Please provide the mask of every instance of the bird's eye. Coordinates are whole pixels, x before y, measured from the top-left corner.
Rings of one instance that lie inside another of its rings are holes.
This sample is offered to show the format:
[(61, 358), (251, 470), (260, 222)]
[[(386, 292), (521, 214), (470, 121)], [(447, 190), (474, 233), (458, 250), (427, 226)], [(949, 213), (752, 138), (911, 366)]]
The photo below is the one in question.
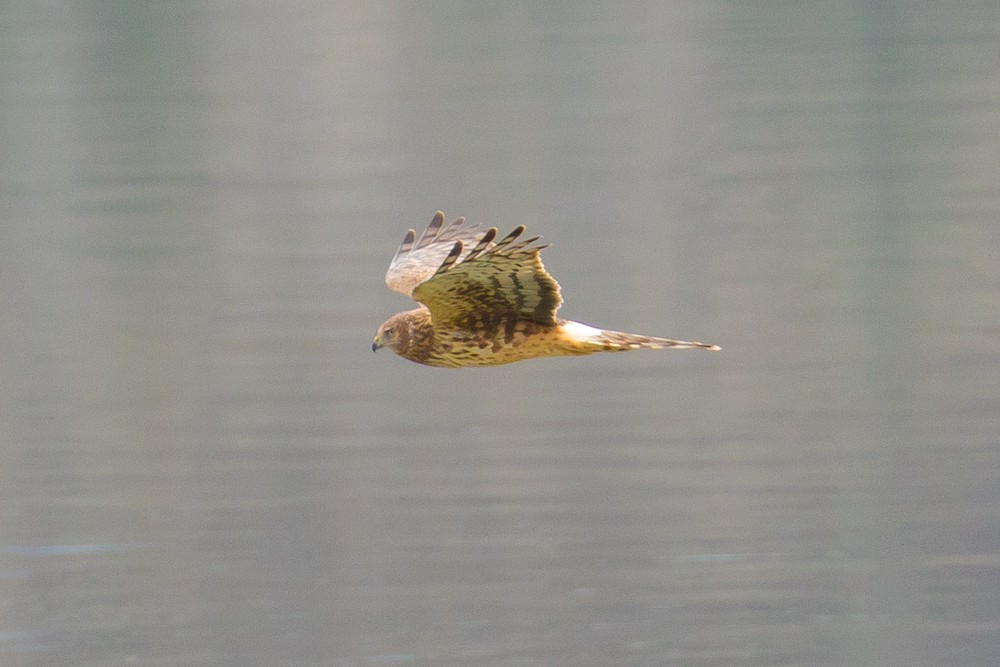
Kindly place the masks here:
[(392, 337), (394, 333), (394, 329), (390, 327), (391, 328), (387, 328), (383, 331), (383, 335), (386, 337)]

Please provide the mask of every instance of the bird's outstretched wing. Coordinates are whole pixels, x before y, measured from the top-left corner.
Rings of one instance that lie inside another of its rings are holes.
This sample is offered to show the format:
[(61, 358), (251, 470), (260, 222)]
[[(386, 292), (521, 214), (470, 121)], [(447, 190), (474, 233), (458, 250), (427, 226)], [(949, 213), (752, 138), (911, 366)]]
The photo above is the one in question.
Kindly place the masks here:
[(562, 302), (558, 284), (544, 268), (539, 253), (545, 246), (536, 244), (538, 237), (520, 240), (526, 228), (519, 226), (501, 240), (495, 241), (497, 229), (493, 227), (481, 233), (477, 227), (466, 227), (461, 217), (444, 228), (442, 213), (438, 212), (420, 239), (416, 241), (412, 230), (408, 232), (387, 273), (386, 280), (391, 289), (405, 293), (427, 306), (436, 325), (460, 327), (469, 330), (487, 330), (518, 320), (526, 320), (548, 325), (556, 324), (555, 314)]
[(479, 225), (467, 225), (465, 217), (460, 217), (447, 225), (444, 224), (444, 214), (439, 210), (418, 240), (413, 229), (408, 230), (401, 244), (390, 263), (385, 279), (390, 289), (412, 297), (413, 287), (431, 277), (437, 271), (453, 249), (456, 242), (460, 241), (470, 249), (483, 234)]

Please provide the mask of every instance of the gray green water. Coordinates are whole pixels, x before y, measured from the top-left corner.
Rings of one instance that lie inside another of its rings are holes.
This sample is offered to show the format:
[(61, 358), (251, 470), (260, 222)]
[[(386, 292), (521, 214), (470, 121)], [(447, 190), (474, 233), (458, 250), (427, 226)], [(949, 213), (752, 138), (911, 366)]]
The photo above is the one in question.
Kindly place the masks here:
[[(0, 189), (0, 662), (6, 665), (994, 665), (1000, 643), (1000, 6), (987, 2), (672, 2), (653, 5), (518, 2), (485, 9), (471, 3), (210, 2), (12, 2), (0, 11)], [(430, 370), (369, 349), (376, 325), (408, 304), (381, 284), (386, 265), (406, 228), (424, 226), (436, 208), (508, 229), (521, 222), (554, 244), (543, 255), (566, 295), (564, 316), (620, 330), (717, 342), (722, 353), (645, 353), (534, 361), (488, 370)]]

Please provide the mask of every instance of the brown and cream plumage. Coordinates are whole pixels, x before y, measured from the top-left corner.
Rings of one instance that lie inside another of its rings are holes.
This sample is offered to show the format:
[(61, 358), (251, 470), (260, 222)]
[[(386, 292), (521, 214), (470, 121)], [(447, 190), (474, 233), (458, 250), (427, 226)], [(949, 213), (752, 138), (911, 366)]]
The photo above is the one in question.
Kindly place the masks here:
[(385, 279), (391, 289), (410, 296), (422, 306), (396, 314), (380, 326), (371, 345), (374, 351), (386, 345), (402, 357), (426, 365), (444, 367), (490, 366), (543, 356), (585, 355), (602, 351), (623, 351), (635, 349), (697, 348), (718, 351), (717, 345), (602, 330), (577, 322), (557, 319), (556, 313), (562, 302), (558, 283), (547, 273), (540, 259), (540, 251), (547, 246), (537, 244), (539, 237), (520, 239), (526, 228), (522, 224), (498, 241), (495, 226), (481, 232), (479, 225), (468, 225), (462, 217), (445, 226), (443, 213), (439, 211), (419, 239), (411, 228), (392, 260)]

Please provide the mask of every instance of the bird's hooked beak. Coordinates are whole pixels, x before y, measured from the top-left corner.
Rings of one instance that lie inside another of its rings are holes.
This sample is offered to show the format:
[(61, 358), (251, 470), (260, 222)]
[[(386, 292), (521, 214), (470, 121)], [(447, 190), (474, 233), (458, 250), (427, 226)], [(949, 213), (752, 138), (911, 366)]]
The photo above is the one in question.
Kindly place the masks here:
[(384, 342), (383, 342), (377, 337), (373, 340), (372, 347), (372, 352), (376, 352), (384, 346)]

